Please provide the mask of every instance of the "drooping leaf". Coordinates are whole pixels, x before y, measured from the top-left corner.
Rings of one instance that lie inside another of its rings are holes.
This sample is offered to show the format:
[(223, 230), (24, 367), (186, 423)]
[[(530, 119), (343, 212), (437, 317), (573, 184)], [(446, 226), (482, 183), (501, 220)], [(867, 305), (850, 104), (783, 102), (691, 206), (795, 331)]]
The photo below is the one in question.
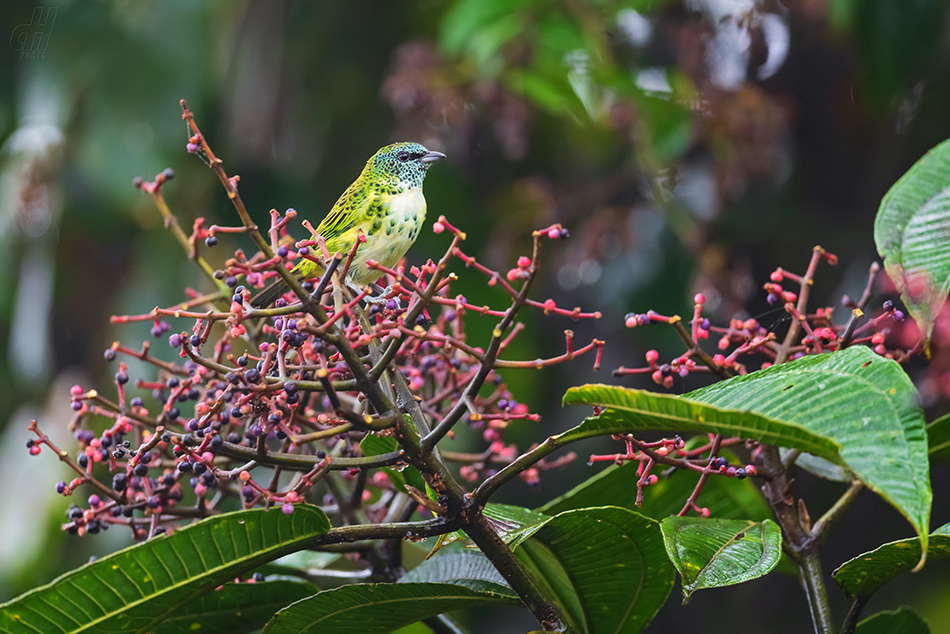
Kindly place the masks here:
[(175, 532), (120, 551), (65, 574), (52, 582), (0, 606), (0, 631), (10, 634), (125, 633), (143, 633), (190, 601), (247, 571), (301, 547), (330, 528), (329, 520), (319, 508), (299, 504), (291, 515), (257, 509), (219, 515), (198, 522)]
[(882, 201), (874, 225), (875, 242), (889, 276), (901, 293), (903, 301), (919, 324), (921, 330), (928, 338), (935, 319), (945, 301), (950, 285), (950, 142), (945, 141), (932, 149), (892, 186)]
[[(858, 556), (841, 565), (834, 573), (834, 577), (845, 593), (851, 596), (865, 598), (869, 597), (894, 576), (912, 568), (921, 557), (921, 539), (911, 538), (884, 544), (876, 549)], [(950, 556), (950, 524), (946, 524), (930, 534), (927, 558), (930, 562)]]
[(855, 634), (930, 634), (930, 627), (917, 612), (907, 606), (903, 606), (895, 611), (880, 612), (860, 622), (855, 629)]
[(446, 583), (464, 586), (474, 590), (489, 591), (517, 598), (505, 580), (486, 556), (479, 551), (471, 552), (446, 552), (430, 558), (399, 579), (396, 583)]
[(290, 581), (271, 581), (259, 583), (229, 583), (178, 609), (167, 619), (153, 629), (153, 634), (242, 634), (259, 630), (281, 608), (315, 593), (317, 589), (310, 584)]
[(571, 442), (597, 436), (634, 432), (640, 430), (655, 430), (708, 432), (753, 439), (763, 443), (797, 448), (838, 462), (840, 447), (832, 440), (807, 429), (801, 424), (784, 421), (751, 411), (726, 408), (677, 396), (606, 385), (590, 384), (569, 389), (563, 398), (564, 404), (585, 404), (608, 408), (598, 415), (587, 418), (582, 424), (554, 437), (558, 441)]
[(935, 460), (944, 461), (950, 459), (950, 413), (931, 422), (927, 427), (929, 452), (931, 460)]
[[(657, 520), (679, 513), (700, 478), (698, 474), (678, 469), (668, 477), (661, 477), (657, 484), (644, 488), (644, 504), (640, 509), (635, 506), (636, 499), (637, 463), (628, 463), (622, 466), (613, 465), (586, 480), (563, 495), (540, 507), (538, 511), (552, 515), (577, 507), (610, 505), (635, 510)], [(745, 519), (759, 521), (773, 516), (769, 506), (750, 479), (741, 480), (717, 477), (708, 479), (697, 501), (697, 506), (709, 508), (711, 516), (723, 519)], [(730, 457), (727, 451), (719, 454)]]
[(635, 512), (615, 507), (600, 507), (567, 511), (529, 529), (514, 553), (532, 572), (568, 627), (568, 631), (580, 634), (629, 634), (643, 631), (665, 602), (673, 586), (674, 570), (664, 550), (658, 522)]
[(461, 585), (433, 583), (396, 583), (392, 584), (356, 584), (325, 591), (297, 602), (279, 611), (263, 630), (265, 634), (316, 634), (326, 632), (337, 634), (385, 634), (432, 616), (459, 609), (516, 603), (510, 595), (484, 591), (476, 591)]
[(743, 409), (804, 426), (812, 432), (834, 440), (841, 448), (840, 458), (855, 475), (903, 514), (926, 543), (931, 507), (931, 493), (925, 424), (914, 386), (899, 364), (876, 354), (866, 347), (854, 346), (843, 351), (811, 356), (718, 383), (687, 394), (688, 398), (726, 408)]
[(763, 576), (776, 567), (782, 555), (782, 542), (781, 529), (771, 520), (756, 522), (741, 520), (727, 520), (699, 517), (674, 517), (662, 519), (661, 528), (667, 553), (681, 576), (684, 604), (696, 590), (737, 584)]

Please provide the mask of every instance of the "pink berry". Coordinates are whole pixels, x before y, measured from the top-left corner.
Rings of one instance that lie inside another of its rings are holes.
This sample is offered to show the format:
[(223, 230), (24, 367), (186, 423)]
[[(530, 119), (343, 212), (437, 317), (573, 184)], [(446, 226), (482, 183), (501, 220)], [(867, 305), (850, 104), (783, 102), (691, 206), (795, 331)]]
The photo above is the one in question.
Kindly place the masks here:
[(700, 514), (704, 517), (708, 518), (710, 515), (710, 510), (706, 507), (704, 507), (700, 509)]
[(82, 394), (83, 390), (81, 386), (77, 384), (77, 385), (72, 386), (70, 390), (70, 394), (73, 396), (78, 396)]
[(781, 269), (777, 269), (777, 270), (771, 273), (770, 278), (774, 283), (780, 283), (783, 279), (783, 274)]
[(658, 361), (659, 355), (658, 350), (652, 349), (647, 351), (645, 355), (646, 361), (652, 365)]
[(520, 256), (518, 259), (517, 264), (519, 268), (526, 269), (531, 266), (531, 259), (526, 256)]
[(433, 232), (437, 234), (438, 234), (442, 233), (445, 229), (445, 227), (443, 223), (437, 221), (437, 222), (434, 223), (433, 228)]
[(714, 364), (718, 366), (721, 366), (725, 364), (725, 359), (724, 355), (720, 354), (716, 354), (715, 356), (714, 354), (713, 360)]
[(701, 293), (697, 293), (694, 297), (694, 303), (697, 304), (704, 304), (705, 300), (705, 296)]
[(547, 299), (544, 303), (544, 307), (545, 311), (552, 311), (556, 308), (556, 304), (554, 300), (552, 299)]
[(283, 514), (288, 515), (292, 514), (294, 510), (294, 505), (290, 503), (284, 503), (286, 504), (282, 505), (281, 510)]
[(553, 240), (561, 238), (560, 237), (560, 230), (556, 228), (552, 228), (548, 230), (547, 235), (548, 238)]
[(625, 319), (625, 326), (629, 328), (634, 328), (639, 324), (637, 316), (633, 314), (629, 314)]

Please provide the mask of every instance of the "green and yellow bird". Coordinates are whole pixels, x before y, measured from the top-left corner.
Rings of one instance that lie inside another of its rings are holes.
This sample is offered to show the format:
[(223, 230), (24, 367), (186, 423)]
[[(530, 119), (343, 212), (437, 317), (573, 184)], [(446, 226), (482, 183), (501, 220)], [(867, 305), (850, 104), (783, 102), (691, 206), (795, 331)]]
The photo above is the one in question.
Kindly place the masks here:
[[(349, 186), (316, 229), (324, 239), (330, 253), (340, 252), (345, 254), (351, 249), (361, 229), (367, 241), (359, 247), (347, 275), (349, 281), (358, 286), (364, 286), (377, 280), (382, 274), (366, 265), (371, 259), (389, 268), (395, 266), (415, 241), (422, 228), (426, 213), (426, 203), (423, 193), (423, 182), (431, 163), (446, 157), (443, 153), (429, 150), (418, 143), (404, 142), (385, 146), (370, 158), (359, 177)], [(288, 286), (278, 279), (250, 300), (254, 308), (267, 306), (283, 294)], [(322, 275), (322, 268), (312, 260), (303, 259), (291, 271), (300, 280)]]

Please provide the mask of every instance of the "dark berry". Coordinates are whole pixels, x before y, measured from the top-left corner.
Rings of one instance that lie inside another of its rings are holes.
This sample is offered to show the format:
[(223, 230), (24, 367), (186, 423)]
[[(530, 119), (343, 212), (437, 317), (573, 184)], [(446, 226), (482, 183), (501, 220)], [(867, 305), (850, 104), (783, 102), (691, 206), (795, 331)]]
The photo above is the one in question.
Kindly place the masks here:
[(126, 384), (129, 380), (128, 374), (124, 371), (119, 371), (114, 375), (115, 380), (118, 384), (122, 385)]
[(232, 276), (230, 276), (226, 278), (225, 282), (228, 287), (232, 288), (237, 285), (237, 281), (236, 277)]
[(175, 176), (174, 172), (172, 168), (165, 168), (162, 173), (166, 180), (172, 180)]
[(228, 436), (227, 441), (232, 444), (239, 444), (241, 441), (241, 435), (235, 432), (231, 432)]
[(199, 335), (195, 334), (193, 334), (190, 338), (190, 343), (192, 347), (196, 348), (200, 347), (201, 343), (201, 339)]
[(187, 447), (195, 446), (195, 440), (192, 434), (187, 433), (182, 436), (182, 444)]
[(63, 494), (65, 490), (67, 485), (66, 482), (61, 481), (56, 484), (56, 489), (57, 493), (62, 494)]
[(179, 379), (176, 377), (170, 377), (166, 382), (167, 387), (171, 389), (173, 389), (179, 387), (180, 383)]
[(178, 419), (180, 415), (180, 411), (174, 407), (169, 409), (166, 416), (170, 421), (174, 421)]
[(747, 472), (745, 468), (741, 467), (736, 469), (735, 476), (739, 479), (745, 479), (747, 476)]
[(111, 348), (108, 348), (104, 351), (103, 356), (105, 360), (110, 362), (114, 360), (116, 356), (115, 350)]
[(134, 397), (131, 401), (130, 403), (131, 407), (136, 408), (143, 407), (144, 403), (141, 397)]
[(253, 368), (248, 370), (245, 374), (245, 378), (248, 382), (252, 383), (256, 383), (261, 379), (260, 372), (256, 369)]
[(207, 467), (204, 463), (196, 462), (193, 468), (195, 473), (199, 474), (199, 475), (204, 473), (207, 469)]
[(259, 572), (257, 572), (252, 575), (252, 579), (257, 582), (261, 582), (265, 580), (265, 578), (263, 574)]
[(148, 465), (140, 463), (135, 466), (133, 471), (136, 476), (143, 477), (148, 474)]
[(190, 462), (186, 461), (180, 461), (177, 466), (178, 471), (184, 473), (190, 472), (192, 470), (192, 466)]
[(205, 242), (206, 246), (210, 247), (214, 247), (218, 244), (218, 240), (216, 236), (212, 235), (206, 238)]
[(246, 367), (248, 363), (248, 359), (245, 355), (241, 355), (243, 356), (238, 357), (237, 362), (238, 365), (242, 367)]
[(223, 439), (219, 436), (217, 435), (212, 438), (210, 442), (210, 446), (213, 448), (218, 448), (222, 446), (223, 444)]

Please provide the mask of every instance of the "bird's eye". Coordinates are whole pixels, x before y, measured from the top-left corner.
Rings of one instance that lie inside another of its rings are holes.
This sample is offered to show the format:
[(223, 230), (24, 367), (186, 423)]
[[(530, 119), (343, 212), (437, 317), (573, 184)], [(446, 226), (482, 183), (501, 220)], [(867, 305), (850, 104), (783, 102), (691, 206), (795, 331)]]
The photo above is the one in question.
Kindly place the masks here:
[(407, 152), (400, 152), (397, 156), (398, 160), (402, 162), (406, 162), (410, 159), (410, 154)]

